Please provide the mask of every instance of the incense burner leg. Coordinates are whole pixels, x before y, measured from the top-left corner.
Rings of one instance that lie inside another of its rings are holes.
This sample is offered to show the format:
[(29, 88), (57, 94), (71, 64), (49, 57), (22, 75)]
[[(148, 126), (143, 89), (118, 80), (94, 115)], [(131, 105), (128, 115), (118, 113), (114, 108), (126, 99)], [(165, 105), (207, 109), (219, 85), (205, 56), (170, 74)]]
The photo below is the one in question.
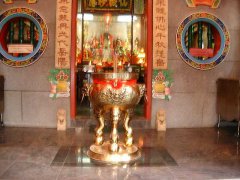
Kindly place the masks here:
[(129, 125), (130, 119), (131, 119), (130, 114), (130, 110), (127, 110), (125, 113), (124, 124), (125, 125), (123, 125), (126, 132), (125, 145), (128, 146), (132, 146), (133, 142), (132, 129)]
[(119, 147), (118, 142), (118, 132), (117, 127), (120, 115), (120, 109), (116, 107), (115, 106), (112, 110), (111, 114), (112, 118), (112, 124), (113, 122), (112, 131), (110, 137), (110, 150), (113, 152), (118, 152)]
[(101, 110), (97, 110), (94, 112), (96, 117), (99, 122), (99, 126), (97, 127), (95, 133), (96, 131), (96, 135), (95, 144), (98, 145), (102, 145), (103, 143), (103, 132), (104, 124), (103, 111)]

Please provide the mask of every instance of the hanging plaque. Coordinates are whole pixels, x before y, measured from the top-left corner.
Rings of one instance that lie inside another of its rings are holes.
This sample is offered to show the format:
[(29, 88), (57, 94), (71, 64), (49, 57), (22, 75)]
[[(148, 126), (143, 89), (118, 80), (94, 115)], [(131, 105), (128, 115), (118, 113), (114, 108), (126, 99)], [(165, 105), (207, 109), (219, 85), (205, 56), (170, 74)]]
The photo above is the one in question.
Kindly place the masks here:
[(153, 0), (153, 68), (156, 69), (167, 69), (168, 49), (168, 0)]
[(56, 20), (56, 34), (55, 53), (55, 68), (61, 69), (62, 68), (70, 68), (70, 54), (71, 34), (71, 15), (72, 1), (70, 0), (57, 0)]
[(7, 45), (8, 51), (8, 53), (32, 53), (33, 51), (33, 45), (31, 44), (9, 44)]
[(118, 11), (131, 12), (132, 10), (132, 0), (84, 0), (83, 9), (85, 11)]

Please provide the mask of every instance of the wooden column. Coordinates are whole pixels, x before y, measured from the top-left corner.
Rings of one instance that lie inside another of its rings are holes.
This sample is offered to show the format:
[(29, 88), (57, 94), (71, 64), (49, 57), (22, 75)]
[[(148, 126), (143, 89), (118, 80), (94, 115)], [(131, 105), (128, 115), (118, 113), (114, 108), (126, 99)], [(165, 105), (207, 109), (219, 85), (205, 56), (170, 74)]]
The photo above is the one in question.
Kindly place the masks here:
[(76, 33), (77, 25), (77, 13), (78, 1), (76, 0), (72, 0), (72, 17), (71, 26), (72, 30), (71, 37), (71, 60), (70, 64), (71, 74), (71, 81), (70, 98), (70, 116), (71, 120), (75, 120), (76, 116), (76, 72), (75, 68), (76, 56), (76, 47), (77, 31)]
[(150, 121), (151, 120), (152, 104), (152, 73), (153, 65), (152, 61), (153, 57), (153, 19), (153, 1), (149, 0), (148, 2), (147, 0), (147, 68), (145, 72), (146, 81), (147, 97), (147, 101), (145, 104), (145, 115), (147, 119), (148, 120)]

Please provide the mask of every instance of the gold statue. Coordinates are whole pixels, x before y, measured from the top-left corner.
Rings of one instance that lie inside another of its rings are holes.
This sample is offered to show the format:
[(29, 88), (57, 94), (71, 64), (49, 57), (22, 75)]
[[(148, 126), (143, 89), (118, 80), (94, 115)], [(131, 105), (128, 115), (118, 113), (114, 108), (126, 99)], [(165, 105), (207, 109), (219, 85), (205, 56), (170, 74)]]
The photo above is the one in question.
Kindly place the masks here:
[(96, 0), (89, 0), (89, 6), (91, 7), (95, 7), (96, 5)]

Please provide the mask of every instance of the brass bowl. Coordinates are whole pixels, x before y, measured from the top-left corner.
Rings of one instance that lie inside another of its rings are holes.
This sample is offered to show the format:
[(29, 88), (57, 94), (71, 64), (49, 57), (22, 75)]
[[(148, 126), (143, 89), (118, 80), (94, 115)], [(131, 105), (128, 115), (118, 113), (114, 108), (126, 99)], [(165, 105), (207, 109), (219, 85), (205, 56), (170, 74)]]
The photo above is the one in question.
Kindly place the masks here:
[(138, 103), (141, 93), (139, 87), (137, 83), (138, 74), (134, 73), (97, 73), (92, 75), (93, 80), (93, 84), (90, 88), (89, 95), (90, 100), (93, 106), (93, 108), (98, 108), (110, 109), (116, 106), (122, 110), (132, 108)]

